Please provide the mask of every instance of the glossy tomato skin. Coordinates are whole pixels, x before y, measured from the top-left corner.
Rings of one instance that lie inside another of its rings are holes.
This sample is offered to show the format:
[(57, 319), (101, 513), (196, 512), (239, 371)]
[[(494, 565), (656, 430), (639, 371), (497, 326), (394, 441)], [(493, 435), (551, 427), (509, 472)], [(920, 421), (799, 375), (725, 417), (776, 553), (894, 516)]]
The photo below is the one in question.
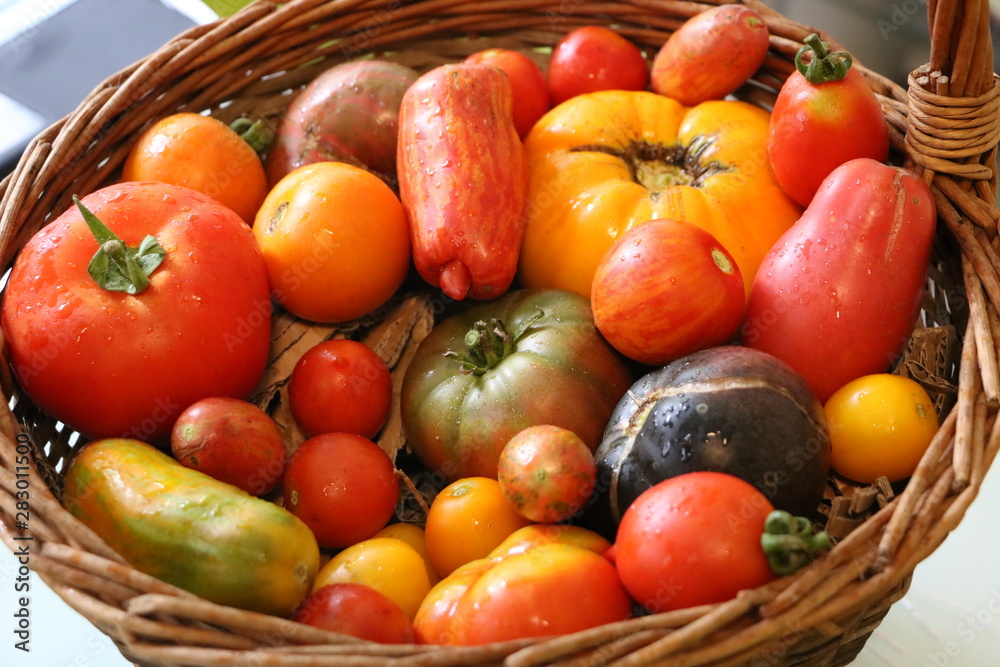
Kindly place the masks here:
[(634, 44), (612, 29), (601, 26), (583, 26), (568, 33), (554, 48), (548, 67), (548, 81), (551, 106), (555, 106), (576, 95), (604, 90), (644, 90), (649, 82), (649, 66), (642, 51)]
[(187, 188), (155, 182), (110, 185), (85, 197), (81, 201), (129, 246), (138, 246), (146, 235), (154, 235), (168, 254), (150, 277), (150, 285), (136, 296), (105, 290), (92, 280), (86, 269), (98, 246), (76, 206), (66, 211), (27, 242), (14, 265), (4, 296), (2, 323), (14, 371), (27, 395), (42, 409), (91, 438), (126, 436), (166, 445), (174, 419), (190, 404), (208, 396), (248, 397), (266, 367), (270, 342), (271, 306), (264, 260), (248, 226), (233, 212), (206, 196)]
[[(409, 445), (427, 466), (451, 480), (473, 476), (496, 477), (500, 452), (514, 434), (532, 425), (549, 424), (571, 430), (595, 450), (609, 415), (631, 382), (629, 369), (596, 330), (587, 298), (560, 290), (516, 290), (494, 301), (468, 309), (440, 322), (420, 345), (404, 377), (401, 392), (402, 421)], [(478, 321), (492, 319), (502, 322), (511, 340), (509, 351), (493, 367), (478, 373), (464, 371), (462, 361), (453, 354), (468, 355), (466, 336)]]
[(380, 592), (362, 584), (345, 582), (325, 586), (309, 595), (294, 613), (292, 620), (322, 629), (340, 633), (380, 643), (402, 644), (413, 643), (415, 638), (412, 624), (397, 604)]
[(654, 92), (671, 97), (687, 106), (692, 106), (708, 100), (723, 98), (741, 86), (763, 63), (769, 47), (769, 32), (766, 24), (756, 11), (741, 5), (721, 5), (704, 11), (689, 19), (670, 36), (655, 56), (651, 68), (651, 85)]
[(708, 232), (692, 223), (668, 219), (658, 219), (636, 225), (618, 238), (597, 267), (591, 292), (591, 300), (596, 325), (608, 341), (625, 356), (648, 365), (662, 365), (694, 351), (722, 344), (735, 335), (742, 320), (745, 303), (744, 279), (731, 254)]
[(788, 77), (780, 90), (771, 114), (768, 135), (768, 151), (770, 163), (779, 182), (788, 195), (802, 206), (807, 206), (825, 178), (837, 167), (854, 158), (866, 157), (883, 163), (888, 159), (889, 143), (888, 128), (882, 108), (867, 82), (856, 69), (851, 68), (842, 80), (815, 84), (809, 83), (801, 72), (795, 71)]
[(372, 349), (360, 342), (348, 339), (332, 339), (317, 344), (305, 352), (294, 367), (288, 385), (289, 407), (297, 424), (308, 437), (331, 432), (347, 432), (373, 438), (383, 426), (389, 414), (392, 390), (392, 381), (386, 364)]
[(671, 478), (649, 488), (632, 503), (624, 514), (615, 541), (615, 562), (623, 583), (635, 601), (653, 613), (730, 600), (741, 590), (765, 585), (774, 578), (760, 543), (766, 517), (774, 508), (764, 495), (747, 482), (725, 473), (694, 472)]
[(328, 548), (343, 548), (371, 537), (385, 526), (393, 516), (399, 493), (399, 488), (392, 461), (373, 441), (358, 435), (347, 433), (325, 433), (307, 440), (298, 447), (288, 462), (283, 487), (284, 505), (308, 525), (315, 535), (320, 546)]
[(198, 470), (224, 482), (234, 485), (255, 496), (263, 495), (271, 491), (281, 480), (286, 464), (286, 451), (281, 431), (273, 419), (256, 405), (243, 400), (229, 397), (209, 397), (196, 402), (183, 411), (174, 424), (171, 434), (171, 450), (175, 458), (184, 466)]
[(549, 425), (538, 425), (525, 429), (514, 436), (503, 448), (498, 466), (498, 481), (505, 497), (520, 514), (533, 521), (541, 523), (555, 523), (570, 519), (585, 507), (596, 484), (597, 469), (593, 453), (587, 445), (571, 431)]
[(515, 126), (521, 139), (524, 139), (537, 120), (549, 109), (548, 83), (542, 70), (533, 60), (523, 53), (509, 49), (497, 48), (477, 52), (467, 57), (466, 62), (489, 65), (499, 68), (507, 74), (512, 86), (512, 110)]
[(858, 158), (838, 167), (825, 181), (801, 219), (775, 245), (763, 261), (750, 292), (742, 334), (743, 343), (781, 359), (803, 376), (822, 403), (838, 388), (859, 376), (886, 371), (897, 358), (914, 326), (924, 286), (936, 224), (935, 205), (925, 182), (906, 170), (885, 165), (868, 158)]

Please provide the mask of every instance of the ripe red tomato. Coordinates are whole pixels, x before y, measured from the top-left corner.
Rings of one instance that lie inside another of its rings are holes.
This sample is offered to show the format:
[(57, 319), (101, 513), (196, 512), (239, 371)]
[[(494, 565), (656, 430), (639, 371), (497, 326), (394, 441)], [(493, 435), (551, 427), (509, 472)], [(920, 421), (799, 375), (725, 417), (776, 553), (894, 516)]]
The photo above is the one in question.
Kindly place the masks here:
[(305, 352), (293, 368), (288, 385), (289, 406), (296, 423), (308, 437), (331, 432), (347, 432), (373, 438), (383, 426), (389, 414), (392, 391), (392, 383), (390, 373), (385, 363), (372, 349), (362, 343), (348, 339), (332, 339), (317, 344)]
[(541, 523), (555, 523), (569, 519), (579, 513), (589, 499), (596, 483), (597, 469), (593, 453), (584, 441), (571, 431), (552, 425), (539, 425), (524, 429), (511, 438), (502, 450), (498, 466), (498, 482), (505, 497), (520, 514), (533, 521)]
[(655, 56), (651, 69), (652, 91), (672, 98), (687, 106), (694, 106), (708, 100), (721, 99), (741, 86), (763, 63), (769, 47), (769, 32), (766, 24), (756, 11), (741, 5), (721, 5), (706, 10), (692, 17), (670, 36)]
[(520, 52), (508, 49), (495, 48), (477, 52), (467, 57), (466, 62), (491, 65), (500, 69), (507, 74), (512, 86), (513, 112), (514, 123), (520, 137), (524, 139), (535, 123), (549, 108), (549, 99), (548, 82), (540, 67), (526, 55)]
[(327, 433), (305, 440), (293, 454), (286, 469), (283, 488), (285, 506), (312, 529), (320, 546), (328, 548), (343, 548), (371, 537), (385, 526), (393, 516), (400, 491), (393, 464), (389, 456), (372, 441), (359, 435), (346, 433)]
[(626, 510), (619, 525), (614, 548), (614, 558), (621, 580), (635, 601), (651, 612), (667, 611), (729, 600), (739, 591), (764, 585), (775, 579), (759, 541), (767, 517), (774, 509), (767, 497), (750, 484), (737, 477), (718, 472), (693, 472), (670, 478), (647, 489)]
[(885, 372), (902, 351), (919, 313), (936, 225), (935, 205), (927, 185), (912, 173), (863, 157), (842, 164), (828, 177), (801, 218), (778, 241), (766, 255), (751, 287), (742, 332), (743, 343), (781, 359), (804, 377), (821, 403), (847, 382), (867, 374)]
[(741, 272), (730, 253), (708, 232), (694, 224), (668, 219), (659, 219), (637, 225), (621, 236), (606, 253), (595, 273), (591, 293), (595, 324), (611, 345), (630, 358), (645, 364), (661, 365), (692, 352), (724, 343), (736, 333), (742, 319), (745, 302), (745, 286)]
[[(881, 105), (863, 76), (851, 66), (851, 56), (845, 52), (830, 52), (828, 45), (814, 34), (808, 37), (796, 58), (797, 70), (787, 77), (779, 92), (771, 114), (768, 141), (768, 153), (775, 176), (786, 193), (802, 206), (807, 206), (823, 181), (836, 167), (854, 158), (866, 157), (885, 163), (889, 150), (888, 128)], [(812, 57), (808, 64), (803, 61), (803, 56), (811, 51)]]
[[(113, 273), (113, 263), (103, 262), (111, 274), (104, 288), (87, 271), (100, 246), (78, 207), (72, 207), (43, 228), (25, 244), (13, 267), (4, 296), (2, 325), (15, 375), (34, 404), (90, 438), (124, 436), (165, 445), (173, 423), (182, 410), (199, 399), (214, 396), (246, 397), (255, 388), (266, 366), (270, 344), (271, 303), (264, 259), (249, 227), (232, 210), (188, 188), (156, 182), (131, 182), (108, 186), (83, 198), (82, 203), (129, 247), (138, 248), (148, 235), (156, 238), (166, 255), (131, 295), (122, 274)], [(144, 261), (157, 254), (146, 252)]]
[(356, 583), (343, 582), (324, 586), (310, 594), (293, 614), (292, 620), (322, 629), (344, 634), (379, 643), (394, 644), (414, 643), (415, 639), (413, 625), (401, 608), (387, 596), (371, 587)]
[(551, 56), (548, 69), (548, 79), (550, 103), (554, 106), (576, 95), (604, 90), (644, 90), (649, 82), (649, 66), (643, 53), (637, 46), (612, 29), (601, 26), (585, 26), (571, 31), (557, 43)]
[(286, 453), (281, 431), (272, 418), (257, 406), (244, 400), (227, 397), (210, 397), (196, 402), (183, 411), (173, 426), (171, 437), (171, 451), (181, 464), (238, 487), (253, 495), (261, 496), (272, 490), (281, 479), (286, 465)]

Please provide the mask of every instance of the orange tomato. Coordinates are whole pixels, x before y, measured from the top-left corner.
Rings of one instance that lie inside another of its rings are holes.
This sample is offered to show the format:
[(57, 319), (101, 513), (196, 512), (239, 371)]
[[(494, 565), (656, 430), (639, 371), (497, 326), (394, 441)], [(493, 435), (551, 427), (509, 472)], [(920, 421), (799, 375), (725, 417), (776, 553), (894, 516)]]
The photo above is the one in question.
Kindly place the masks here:
[(311, 321), (330, 323), (351, 320), (366, 314), (385, 303), (402, 283), (410, 266), (410, 240), (406, 214), (396, 194), (375, 175), (363, 169), (339, 162), (320, 162), (298, 168), (280, 180), (267, 196), (254, 222), (254, 231), (265, 257), (274, 298), (294, 315)]
[(155, 123), (141, 135), (132, 147), (123, 167), (122, 181), (158, 181), (188, 187), (211, 197), (233, 210), (249, 225), (253, 223), (256, 214), (268, 192), (268, 185), (263, 164), (253, 147), (230, 127), (218, 119), (190, 112), (181, 112), (166, 117)]
[(530, 524), (529, 520), (519, 514), (507, 500), (496, 479), (481, 477), (470, 477), (457, 480), (442, 490), (432, 502), (426, 519), (425, 534), (428, 553), (432, 564), (440, 576), (446, 576), (465, 563), (485, 557), (514, 531)]

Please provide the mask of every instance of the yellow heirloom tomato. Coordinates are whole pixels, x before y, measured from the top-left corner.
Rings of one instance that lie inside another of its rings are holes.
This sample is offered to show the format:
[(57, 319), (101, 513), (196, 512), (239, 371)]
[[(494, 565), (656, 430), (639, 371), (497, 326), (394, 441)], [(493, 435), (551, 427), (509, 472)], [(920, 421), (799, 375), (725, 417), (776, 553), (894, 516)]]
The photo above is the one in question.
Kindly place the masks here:
[(671, 218), (691, 222), (711, 233), (733, 256), (741, 270), (747, 290), (765, 253), (803, 212), (783, 191), (772, 173), (766, 149), (769, 112), (742, 101), (709, 101), (690, 108), (664, 96), (642, 91), (604, 91), (574, 97), (548, 112), (537, 122), (525, 142), (530, 172), (528, 223), (521, 251), (519, 269), (521, 278), (527, 287), (565, 289), (589, 296), (596, 267), (613, 242), (632, 226), (656, 218)]

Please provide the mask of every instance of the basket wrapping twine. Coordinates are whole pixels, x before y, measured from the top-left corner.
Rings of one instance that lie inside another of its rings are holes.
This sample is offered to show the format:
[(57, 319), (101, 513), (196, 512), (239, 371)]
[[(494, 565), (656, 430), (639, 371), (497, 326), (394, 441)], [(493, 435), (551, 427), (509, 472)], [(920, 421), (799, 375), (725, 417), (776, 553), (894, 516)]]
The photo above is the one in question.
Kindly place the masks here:
[[(567, 636), (473, 647), (375, 645), (278, 618), (215, 605), (135, 570), (59, 505), (60, 470), (79, 446), (72, 434), (36, 410), (21, 396), (4, 363), (0, 379), (12, 410), (0, 410), (0, 536), (15, 553), (27, 544), (30, 568), (72, 607), (113, 638), (125, 657), (141, 665), (279, 665), (283, 667), (380, 664), (635, 665), (666, 662), (678, 666), (752, 664), (845, 665), (854, 659), (891, 604), (905, 593), (912, 572), (955, 528), (975, 496), (1000, 444), (998, 349), (1000, 338), (1000, 247), (996, 201), (999, 87), (993, 71), (987, 0), (927, 2), (931, 31), (930, 62), (910, 76), (909, 91), (858, 65), (883, 104), (896, 158), (922, 175), (932, 187), (942, 223), (938, 256), (931, 268), (924, 315), (926, 327), (955, 327), (950, 337), (962, 341), (954, 393), (935, 439), (902, 493), (856, 522), (829, 553), (798, 573), (724, 603), (641, 617)], [(10, 266), (19, 247), (46, 222), (69, 206), (72, 193), (84, 194), (114, 180), (134, 138), (154, 120), (181, 109), (206, 110), (228, 122), (245, 113), (279, 115), (291, 99), (289, 94), (335, 63), (373, 53), (425, 70), (490, 46), (518, 48), (544, 61), (534, 47), (552, 45), (571, 28), (589, 24), (611, 25), (652, 53), (685, 19), (719, 2), (542, 0), (489, 0), (484, 2), (369, 0), (297, 0), (281, 5), (258, 1), (228, 19), (192, 29), (99, 85), (70, 116), (42, 132), (30, 144), (14, 173), (0, 183), (0, 264)], [(764, 17), (771, 32), (771, 53), (740, 96), (766, 106), (792, 68), (794, 55), (812, 28), (796, 24), (756, 0), (744, 1)], [(368, 335), (393, 366), (397, 380), (413, 343), (432, 323), (414, 314), (414, 301), (405, 302)], [(29, 530), (19, 529), (15, 502), (23, 490), (31, 496)], [(314, 340), (345, 333), (334, 327), (308, 331)], [(277, 322), (298, 335), (296, 323)]]

